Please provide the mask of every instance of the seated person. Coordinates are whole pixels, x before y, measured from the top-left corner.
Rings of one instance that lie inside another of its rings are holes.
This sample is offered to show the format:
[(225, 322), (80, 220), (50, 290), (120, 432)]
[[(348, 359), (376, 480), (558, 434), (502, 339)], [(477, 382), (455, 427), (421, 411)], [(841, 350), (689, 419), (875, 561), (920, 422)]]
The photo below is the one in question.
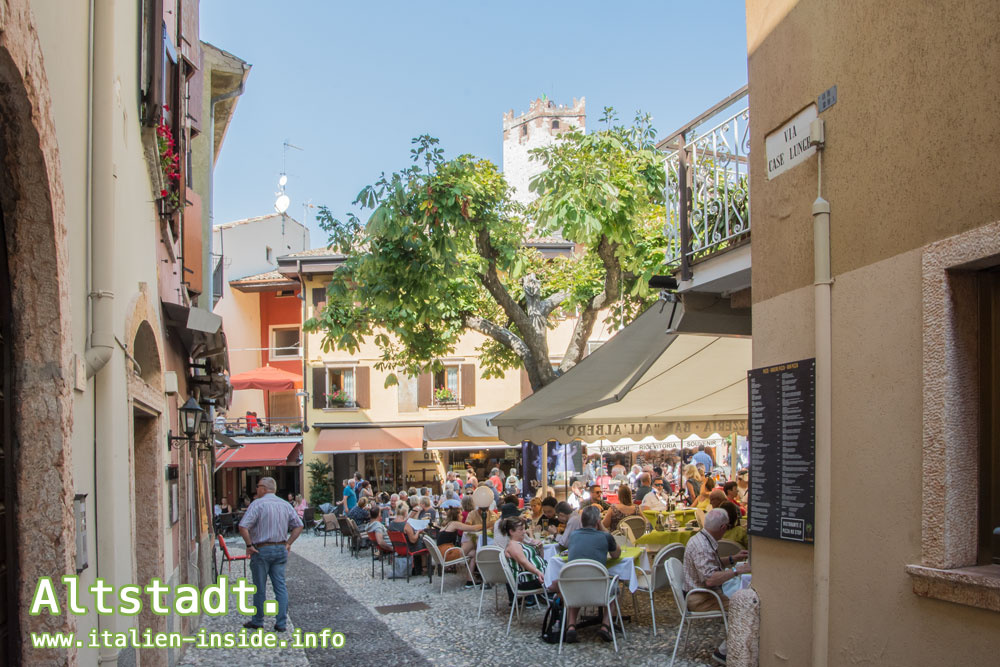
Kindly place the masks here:
[(667, 509), (667, 500), (664, 481), (662, 478), (657, 478), (652, 485), (652, 491), (646, 494), (640, 506), (642, 510), (663, 511)]
[[(609, 558), (618, 558), (621, 554), (620, 547), (612, 536), (601, 527), (600, 510), (592, 504), (580, 512), (581, 527), (573, 532), (569, 542), (568, 562), (581, 559), (589, 559), (604, 565)], [(564, 640), (569, 643), (577, 642), (576, 627), (578, 608), (569, 608)], [(602, 624), (598, 634), (604, 641), (612, 641), (610, 630), (612, 619), (606, 618), (606, 608), (602, 613)], [(613, 605), (612, 611), (616, 610), (617, 600)]]
[[(509, 540), (504, 552), (517, 581), (518, 591), (535, 590), (542, 592), (544, 588), (544, 573), (545, 561), (541, 554), (531, 545), (524, 543), (526, 531), (526, 522), (521, 517), (512, 517), (501, 520), (500, 525), (500, 532)], [(518, 576), (525, 572), (530, 573), (531, 577), (524, 577)]]
[(652, 478), (650, 472), (642, 472), (638, 477), (638, 485), (634, 497), (635, 502), (641, 503), (645, 496), (652, 491), (651, 482)]
[[(517, 497), (511, 494), (504, 497), (504, 502), (500, 507), (500, 516), (498, 522), (507, 518), (520, 517), (520, 510), (518, 507)], [(494, 530), (494, 545), (504, 550), (508, 543), (508, 538), (499, 531)], [(526, 519), (526, 529), (530, 536), (530, 525)], [(526, 543), (534, 544), (534, 541), (526, 537), (525, 539)]]
[[(458, 552), (447, 553), (449, 549), (457, 547), (462, 539), (463, 531), (473, 531), (478, 529), (478, 525), (463, 523), (460, 519), (460, 510), (456, 508), (448, 508), (445, 512), (441, 528), (436, 537), (436, 543), (444, 559), (451, 559), (458, 556)], [(464, 555), (469, 558), (470, 567), (475, 573), (475, 554), (474, 549), (468, 553), (463, 547), (459, 547)], [(464, 587), (469, 590), (475, 586), (475, 582), (467, 580)]]
[(573, 509), (577, 510), (589, 503), (589, 494), (584, 491), (582, 482), (578, 481), (574, 481), (571, 488), (571, 492), (567, 500)]
[(699, 494), (694, 500), (693, 505), (696, 509), (700, 509), (706, 512), (713, 508), (710, 501), (710, 495), (715, 486), (715, 480), (710, 477), (705, 479), (701, 486)]
[(709, 501), (713, 509), (721, 506), (725, 502), (727, 502), (727, 498), (725, 492), (720, 488), (716, 487), (709, 495)]
[(385, 549), (391, 549), (392, 545), (388, 535), (388, 531), (381, 519), (381, 511), (378, 506), (373, 506), (369, 512), (370, 519), (368, 523), (363, 529), (366, 534), (374, 533), (378, 545)]
[(524, 511), (525, 517), (528, 520), (533, 524), (536, 524), (543, 515), (542, 512), (542, 498), (535, 496), (529, 501), (527, 506)]
[(440, 504), (440, 508), (443, 510), (451, 508), (461, 508), (461, 503), (458, 499), (455, 492), (451, 487), (445, 493), (445, 499)]
[(361, 498), (355, 507), (348, 512), (346, 516), (354, 521), (356, 525), (360, 528), (368, 523), (370, 514), (370, 509), (368, 506), (368, 498)]
[(724, 484), (723, 489), (727, 499), (735, 504), (743, 516), (746, 512), (745, 508), (741, 503), (739, 499), (739, 494), (738, 483), (735, 481), (729, 481)]
[(556, 516), (556, 508), (558, 501), (553, 497), (547, 497), (541, 500), (541, 516), (535, 524), (543, 531), (548, 531), (550, 526), (558, 525), (558, 520)]
[(428, 520), (433, 524), (437, 521), (437, 511), (433, 509), (430, 496), (421, 496), (418, 502), (419, 510), (416, 518)]
[[(713, 509), (706, 514), (704, 529), (693, 536), (686, 545), (684, 560), (684, 588), (688, 610), (693, 611), (718, 611), (720, 602), (708, 592), (690, 592), (697, 588), (713, 590), (719, 597), (724, 608), (728, 609), (729, 598), (721, 591), (723, 583), (751, 570), (745, 563), (735, 564), (747, 558), (747, 551), (743, 550), (736, 555), (721, 559), (718, 554), (718, 539), (722, 538), (728, 528), (729, 516), (723, 509)], [(724, 639), (713, 657), (724, 664), (726, 656), (726, 643)], [(722, 569), (734, 565), (733, 569)]]
[(220, 513), (224, 514), (227, 513), (231, 513), (233, 510), (228, 498), (223, 496), (219, 505)]
[(570, 536), (581, 527), (581, 510), (574, 510), (570, 504), (566, 501), (557, 503), (556, 510), (556, 515), (559, 522), (558, 528), (550, 525), (549, 529), (549, 533), (555, 536), (557, 543), (564, 547), (568, 547)]
[[(408, 523), (407, 519), (410, 513), (410, 508), (403, 502), (398, 503), (393, 521), (389, 523), (388, 530), (403, 533), (406, 541), (406, 546), (410, 552), (421, 550), (420, 539), (423, 531), (415, 531), (412, 526)], [(423, 561), (426, 555), (421, 554), (419, 563), (415, 563), (415, 574), (420, 574), (422, 570)]]
[(600, 484), (594, 483), (590, 489), (590, 504), (599, 506), (602, 512), (607, 511), (611, 506), (603, 498), (603, 490)]
[(740, 518), (741, 516), (736, 504), (730, 501), (721, 503), (720, 508), (726, 511), (729, 517), (729, 527), (722, 538), (728, 540), (739, 543), (744, 549), (748, 549), (748, 535), (746, 527), (741, 524)]

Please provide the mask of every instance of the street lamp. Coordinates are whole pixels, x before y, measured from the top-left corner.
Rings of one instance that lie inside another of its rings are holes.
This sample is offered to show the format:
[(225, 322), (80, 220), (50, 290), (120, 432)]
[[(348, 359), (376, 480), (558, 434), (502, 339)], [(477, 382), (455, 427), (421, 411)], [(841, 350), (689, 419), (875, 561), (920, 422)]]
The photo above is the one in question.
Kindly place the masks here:
[(179, 440), (185, 440), (192, 442), (199, 431), (205, 412), (192, 396), (178, 410), (180, 423), (184, 436), (173, 436), (168, 430), (168, 451), (173, 445), (173, 443)]

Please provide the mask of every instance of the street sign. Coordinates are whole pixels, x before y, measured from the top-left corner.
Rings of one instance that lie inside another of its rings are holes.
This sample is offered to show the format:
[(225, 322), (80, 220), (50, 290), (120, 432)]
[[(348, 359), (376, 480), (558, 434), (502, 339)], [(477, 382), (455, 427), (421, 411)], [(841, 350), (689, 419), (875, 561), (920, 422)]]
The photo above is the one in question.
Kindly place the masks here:
[(765, 147), (767, 162), (767, 176), (770, 180), (798, 165), (806, 160), (816, 152), (816, 147), (810, 144), (810, 123), (818, 117), (816, 104), (811, 104), (786, 123), (765, 137)]

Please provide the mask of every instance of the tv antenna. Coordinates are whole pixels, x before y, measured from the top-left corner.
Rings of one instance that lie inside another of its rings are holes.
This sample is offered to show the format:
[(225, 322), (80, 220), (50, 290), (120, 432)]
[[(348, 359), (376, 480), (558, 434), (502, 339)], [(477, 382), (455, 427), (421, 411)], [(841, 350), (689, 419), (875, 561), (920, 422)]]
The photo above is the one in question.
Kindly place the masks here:
[(284, 216), (290, 205), (290, 199), (285, 192), (285, 187), (288, 181), (286, 170), (287, 154), (288, 149), (292, 148), (299, 151), (304, 151), (303, 148), (293, 145), (286, 139), (283, 143), (283, 147), (282, 170), (279, 177), (278, 183), (279, 189), (276, 193), (276, 199), (274, 204), (274, 208), (276, 212)]

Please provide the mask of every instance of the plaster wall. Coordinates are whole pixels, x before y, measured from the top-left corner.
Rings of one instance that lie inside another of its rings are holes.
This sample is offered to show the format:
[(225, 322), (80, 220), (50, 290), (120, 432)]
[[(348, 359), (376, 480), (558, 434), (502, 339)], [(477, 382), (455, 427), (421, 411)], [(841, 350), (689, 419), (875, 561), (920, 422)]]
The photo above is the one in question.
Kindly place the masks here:
[[(230, 367), (233, 374), (260, 367), (262, 363), (260, 336), (261, 321), (260, 316), (259, 293), (245, 293), (231, 289), (227, 281), (223, 286), (223, 296), (216, 305), (213, 312), (223, 318), (223, 327), (226, 332), (230, 355)], [(233, 417), (244, 415), (249, 411), (253, 411), (260, 415), (265, 414), (263, 392), (256, 390), (234, 390), (230, 407), (227, 414)]]
[[(824, 197), (831, 201), (836, 221), (831, 232), (833, 271), (835, 275), (995, 220), (1000, 206), (1000, 195), (990, 165), (1000, 138), (995, 108), (1000, 97), (1000, 43), (996, 39), (1000, 5), (992, 0), (923, 4), (918, 12), (908, 0), (825, 2), (821, 0), (746, 0), (751, 110), (751, 186), (753, 202), (753, 297), (757, 302), (812, 282), (812, 260), (809, 206), (816, 193), (816, 158), (779, 176), (772, 184), (766, 181), (764, 137), (835, 84), (838, 88), (838, 102), (820, 115), (826, 120), (827, 145), (823, 163)], [(759, 259), (777, 256), (784, 260), (759, 272)]]
[[(982, 638), (998, 636), (1000, 616), (995, 612), (918, 596), (904, 566), (921, 562), (922, 525), (925, 486), (934, 482), (924, 475), (924, 322), (921, 259), (926, 244), (1000, 219), (1000, 193), (987, 169), (1000, 136), (995, 110), (1000, 88), (994, 74), (1000, 61), (1000, 45), (995, 38), (1000, 9), (990, 1), (922, 6), (919, 12), (902, 0), (881, 3), (747, 0), (751, 116), (751, 195), (753, 202), (753, 367), (814, 356), (812, 203), (817, 191), (816, 157), (769, 181), (766, 176), (764, 137), (835, 84), (839, 101), (824, 112), (827, 144), (822, 157), (822, 196), (831, 203), (832, 309), (832, 465), (828, 660), (830, 665), (896, 665), (995, 662), (995, 643)], [(761, 598), (760, 665), (798, 665), (812, 662), (813, 553), (820, 548), (752, 537), (754, 584)], [(975, 476), (968, 483), (968, 520), (975, 521)]]
[[(309, 230), (304, 226), (290, 217), (274, 214), (244, 223), (217, 225), (212, 230), (212, 251), (223, 256), (225, 282), (275, 270), (278, 257), (308, 249), (310, 245)], [(269, 246), (272, 251), (269, 261), (266, 250)]]

